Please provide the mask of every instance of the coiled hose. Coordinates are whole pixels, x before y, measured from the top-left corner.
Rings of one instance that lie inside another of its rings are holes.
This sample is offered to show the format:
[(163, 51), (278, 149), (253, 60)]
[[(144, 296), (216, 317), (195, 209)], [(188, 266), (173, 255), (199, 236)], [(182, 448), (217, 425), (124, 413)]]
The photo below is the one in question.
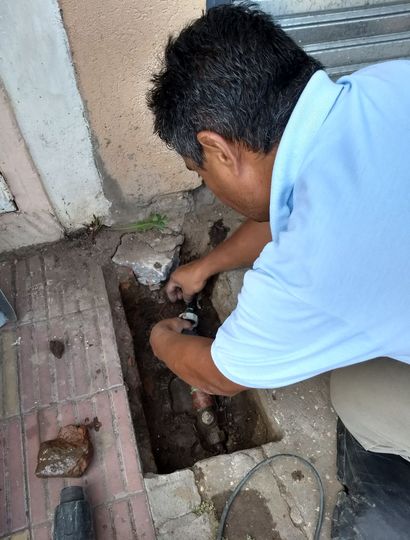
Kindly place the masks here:
[(278, 458), (288, 457), (297, 459), (309, 468), (313, 473), (316, 479), (319, 489), (320, 498), (319, 507), (319, 513), (314, 535), (314, 540), (319, 540), (321, 528), (322, 528), (324, 513), (324, 487), (320, 476), (316, 468), (308, 461), (304, 458), (295, 454), (289, 453), (280, 453), (263, 460), (250, 470), (239, 483), (226, 502), (222, 513), (217, 533), (216, 540), (223, 540), (223, 533), (228, 515), (233, 502), (243, 487), (258, 469)]

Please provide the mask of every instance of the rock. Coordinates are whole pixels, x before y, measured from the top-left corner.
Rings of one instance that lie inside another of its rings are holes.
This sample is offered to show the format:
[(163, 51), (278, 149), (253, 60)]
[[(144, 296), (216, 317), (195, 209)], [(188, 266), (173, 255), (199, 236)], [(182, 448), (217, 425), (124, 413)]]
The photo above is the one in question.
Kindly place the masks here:
[(215, 203), (215, 195), (208, 189), (206, 185), (201, 185), (192, 192), (193, 196), (194, 203), (196, 208), (204, 206), (209, 206)]
[(238, 296), (242, 287), (244, 276), (247, 270), (241, 269), (223, 273), (219, 275), (214, 286), (211, 299), (212, 303), (216, 310), (222, 323), (227, 318), (236, 307)]
[(88, 430), (85, 425), (69, 425), (60, 429), (56, 439), (42, 442), (39, 449), (37, 467), (35, 472), (36, 476), (41, 478), (54, 477), (80, 477), (86, 470), (92, 458), (93, 452), (93, 447), (90, 439)]
[(167, 223), (165, 232), (170, 233), (181, 233), (186, 214), (193, 210), (193, 201), (190, 193), (181, 193), (177, 194), (167, 195), (159, 198), (150, 205), (149, 212), (151, 213), (164, 215), (167, 219)]
[(142, 233), (133, 233), (124, 235), (118, 248), (112, 259), (117, 264), (130, 267), (141, 284), (153, 287), (158, 287), (162, 282), (166, 280), (174, 267), (178, 265), (180, 248), (184, 240), (183, 234), (167, 234), (161, 231), (152, 230)]
[(191, 470), (185, 469), (171, 474), (161, 475), (156, 475), (149, 478), (145, 478), (145, 484), (153, 518), (156, 528), (163, 526), (166, 522), (190, 513), (202, 502), (196, 486), (194, 474)]

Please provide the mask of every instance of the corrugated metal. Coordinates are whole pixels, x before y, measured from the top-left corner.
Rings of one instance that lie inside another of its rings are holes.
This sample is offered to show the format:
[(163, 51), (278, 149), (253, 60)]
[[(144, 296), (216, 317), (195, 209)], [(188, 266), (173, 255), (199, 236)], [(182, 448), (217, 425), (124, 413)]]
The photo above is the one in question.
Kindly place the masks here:
[[(344, 9), (331, 9), (341, 3), (330, 0), (317, 1), (309, 0), (295, 1), (255, 0), (260, 7), (273, 15), (290, 36), (307, 51), (320, 60), (333, 78), (349, 73), (373, 63), (398, 58), (410, 58), (410, 2), (388, 3), (381, 5), (379, 1), (373, 0), (372, 5), (360, 6), (357, 1), (343, 2)], [(237, 3), (232, 1), (208, 0), (208, 8), (223, 3)], [(310, 5), (321, 11), (294, 14), (299, 8), (308, 11)]]
[(331, 75), (336, 78), (343, 74), (349, 73), (372, 63), (398, 58), (410, 58), (410, 2), (391, 5), (349, 9), (309, 14), (297, 15), (277, 18), (281, 25), (305, 50), (320, 60)]

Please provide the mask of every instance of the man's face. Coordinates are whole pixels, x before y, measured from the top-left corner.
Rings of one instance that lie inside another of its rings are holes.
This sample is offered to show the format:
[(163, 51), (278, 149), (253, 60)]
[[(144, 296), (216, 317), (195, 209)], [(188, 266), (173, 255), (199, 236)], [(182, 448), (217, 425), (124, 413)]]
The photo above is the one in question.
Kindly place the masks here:
[(269, 209), (271, 180), (274, 158), (276, 154), (276, 150), (264, 155), (258, 154), (242, 148), (236, 149), (228, 159), (221, 158), (221, 152), (209, 151), (205, 147), (203, 166), (200, 168), (189, 159), (183, 159), (188, 169), (196, 172), (202, 178), (209, 189), (225, 204), (246, 217), (259, 221), (269, 221)]

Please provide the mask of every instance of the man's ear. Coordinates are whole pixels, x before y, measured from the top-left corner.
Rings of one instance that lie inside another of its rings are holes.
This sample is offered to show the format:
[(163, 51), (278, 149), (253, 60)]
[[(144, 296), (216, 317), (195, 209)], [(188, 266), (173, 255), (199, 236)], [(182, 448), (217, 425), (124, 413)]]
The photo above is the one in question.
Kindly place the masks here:
[(197, 140), (202, 146), (205, 159), (205, 162), (211, 160), (231, 169), (235, 173), (237, 173), (239, 168), (239, 152), (237, 147), (238, 146), (212, 131), (202, 131), (197, 134)]

